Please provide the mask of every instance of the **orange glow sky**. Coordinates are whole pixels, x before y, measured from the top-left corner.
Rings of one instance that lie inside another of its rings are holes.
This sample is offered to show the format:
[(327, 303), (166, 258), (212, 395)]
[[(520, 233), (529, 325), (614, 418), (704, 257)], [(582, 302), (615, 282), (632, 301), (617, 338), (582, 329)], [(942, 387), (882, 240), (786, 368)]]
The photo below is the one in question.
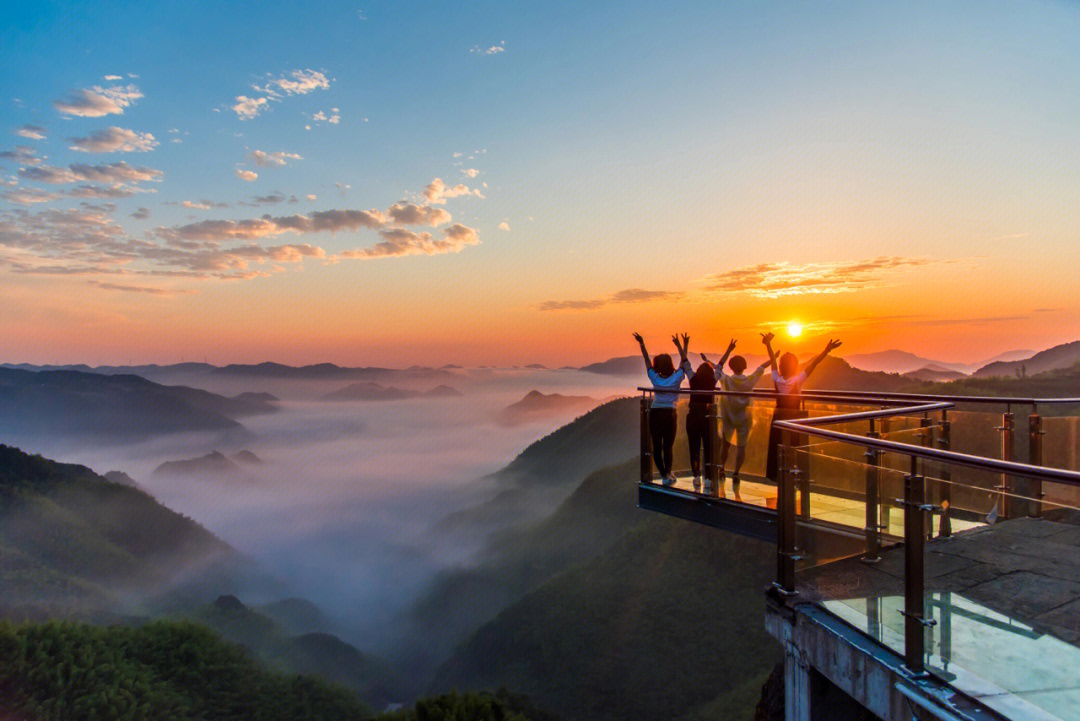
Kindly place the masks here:
[[(658, 18), (652, 6), (516, 8), (497, 4), (416, 12), (401, 4), (357, 14), (343, 3), (332, 28), (285, 24), (250, 7), (205, 5), (211, 35), (186, 48), (191, 13), (142, 7), (121, 23), (103, 10), (81, 9), (82, 17), (32, 8), (5, 21), (2, 41), (10, 58), (0, 89), (8, 140), (0, 144), (0, 361), (37, 363), (330, 362), (352, 365), (583, 363), (636, 352), (629, 333), (640, 330), (657, 350), (676, 329), (692, 334), (692, 348), (718, 350), (734, 335), (747, 352), (759, 352), (757, 333), (798, 319), (807, 329), (793, 350), (816, 349), (826, 336), (841, 336), (847, 353), (899, 348), (944, 361), (974, 362), (1014, 348), (1041, 349), (1080, 337), (1080, 18), (1076, 4), (1049, 2), (1021, 6), (948, 3), (886, 7), (857, 3), (831, 12), (802, 4), (677, 6)], [(247, 54), (224, 41), (240, 27), (264, 43)], [(392, 216), (396, 202), (416, 205), (423, 222)], [(373, 211), (366, 224), (326, 219)], [(240, 97), (267, 99), (249, 112)], [(121, 161), (147, 177), (129, 179)], [(433, 192), (435, 178), (455, 192)], [(33, 56), (42, 69), (23, 72)]]

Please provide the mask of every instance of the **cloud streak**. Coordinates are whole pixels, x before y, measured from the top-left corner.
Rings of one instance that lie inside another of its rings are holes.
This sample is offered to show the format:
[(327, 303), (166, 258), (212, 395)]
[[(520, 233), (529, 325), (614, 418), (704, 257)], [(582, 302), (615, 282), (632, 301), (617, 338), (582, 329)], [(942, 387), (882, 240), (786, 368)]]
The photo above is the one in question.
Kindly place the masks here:
[(662, 300), (677, 300), (685, 296), (685, 292), (677, 291), (649, 290), (637, 288), (623, 289), (605, 298), (576, 300), (549, 300), (539, 304), (539, 309), (543, 311), (572, 311), (595, 310), (610, 305), (639, 303)]
[(135, 85), (118, 86), (107, 87), (95, 86), (90, 89), (81, 89), (70, 93), (67, 97), (53, 102), (54, 108), (65, 115), (83, 117), (100, 117), (111, 114), (123, 114), (124, 108), (129, 106), (143, 95)]
[(424, 197), (431, 203), (438, 204), (445, 204), (446, 199), (463, 196), (474, 196), (483, 200), (484, 196), (479, 189), (470, 189), (463, 184), (459, 184), (452, 186), (447, 186), (443, 180), (437, 177), (430, 184), (426, 186), (423, 192)]
[(818, 263), (792, 264), (786, 262), (768, 263), (746, 266), (707, 277), (704, 282), (704, 291), (723, 293), (743, 293), (762, 298), (774, 298), (797, 295), (846, 293), (873, 287), (880, 284), (889, 273), (941, 263), (946, 261), (897, 256), (881, 256), (872, 259)]
[(151, 133), (139, 133), (129, 129), (125, 129), (115, 126), (111, 126), (105, 129), (96, 131), (85, 137), (74, 137), (70, 139), (72, 144), (69, 148), (74, 151), (97, 153), (126, 152), (147, 152), (152, 150), (160, 144)]

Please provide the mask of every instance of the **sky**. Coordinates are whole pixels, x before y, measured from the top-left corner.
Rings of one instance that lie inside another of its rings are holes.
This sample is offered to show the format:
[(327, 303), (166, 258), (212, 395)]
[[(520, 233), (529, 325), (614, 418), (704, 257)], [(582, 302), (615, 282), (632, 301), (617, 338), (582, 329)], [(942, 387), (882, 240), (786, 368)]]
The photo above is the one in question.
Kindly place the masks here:
[(1080, 338), (1080, 4), (1073, 2), (751, 3), (361, 2), (1, 3), (0, 38), (5, 56), (0, 88), (0, 361), (41, 363), (334, 362), (348, 365), (579, 364), (637, 352), (630, 333), (638, 330), (657, 348), (676, 330), (691, 333), (693, 348), (722, 349), (731, 336), (754, 353), (759, 332), (799, 322), (806, 330), (785, 347), (810, 350), (830, 335), (843, 338), (845, 353), (900, 348), (945, 361), (974, 362), (1014, 348), (1040, 349)]

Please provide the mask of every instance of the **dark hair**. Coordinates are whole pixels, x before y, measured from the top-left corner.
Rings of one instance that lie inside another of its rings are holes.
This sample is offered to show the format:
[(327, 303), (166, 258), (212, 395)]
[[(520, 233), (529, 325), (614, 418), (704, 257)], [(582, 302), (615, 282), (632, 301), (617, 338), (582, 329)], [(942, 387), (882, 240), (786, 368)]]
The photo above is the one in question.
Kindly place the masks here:
[(667, 377), (672, 375), (675, 370), (671, 356), (668, 354), (657, 354), (653, 360), (653, 369), (662, 377)]
[[(713, 365), (708, 362), (703, 362), (698, 367), (694, 375), (690, 378), (689, 385), (691, 390), (696, 391), (711, 391), (716, 389), (716, 378)], [(690, 400), (690, 404), (709, 404), (712, 400), (712, 393), (691, 393)]]
[(747, 363), (744, 357), (740, 355), (736, 355), (731, 357), (728, 364), (731, 370), (737, 375), (741, 374), (747, 367)]
[(785, 377), (789, 377), (795, 375), (799, 369), (799, 363), (798, 358), (793, 354), (789, 352), (783, 354), (779, 360), (779, 372)]

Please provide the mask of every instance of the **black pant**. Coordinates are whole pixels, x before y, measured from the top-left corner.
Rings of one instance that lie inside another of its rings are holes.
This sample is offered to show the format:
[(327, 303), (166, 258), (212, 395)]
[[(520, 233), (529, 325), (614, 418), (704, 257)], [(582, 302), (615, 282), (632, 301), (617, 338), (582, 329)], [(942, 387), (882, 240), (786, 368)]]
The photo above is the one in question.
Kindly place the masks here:
[[(807, 445), (807, 435), (799, 433), (790, 433), (788, 439), (784, 438), (785, 433), (774, 425), (770, 425), (770, 429), (766, 473), (766, 477), (773, 481), (778, 483), (780, 473), (778, 454), (779, 446), (787, 441), (788, 445), (793, 448)], [(807, 413), (799, 408), (795, 408), (778, 406), (774, 411), (773, 422), (780, 420), (793, 420), (807, 417)], [(806, 460), (805, 455), (792, 451), (795, 457), (786, 460), (786, 465), (789, 469), (792, 465), (805, 465)]]
[(676, 412), (674, 408), (652, 408), (649, 414), (649, 423), (652, 440), (653, 455), (656, 466), (662, 477), (666, 476), (672, 469), (673, 461), (673, 449), (677, 426)]
[(695, 477), (701, 476), (702, 463), (701, 458), (701, 453), (703, 449), (707, 455), (711, 447), (707, 436), (708, 428), (706, 416), (706, 407), (691, 403), (686, 419), (686, 429), (690, 455), (690, 460), (692, 472)]

